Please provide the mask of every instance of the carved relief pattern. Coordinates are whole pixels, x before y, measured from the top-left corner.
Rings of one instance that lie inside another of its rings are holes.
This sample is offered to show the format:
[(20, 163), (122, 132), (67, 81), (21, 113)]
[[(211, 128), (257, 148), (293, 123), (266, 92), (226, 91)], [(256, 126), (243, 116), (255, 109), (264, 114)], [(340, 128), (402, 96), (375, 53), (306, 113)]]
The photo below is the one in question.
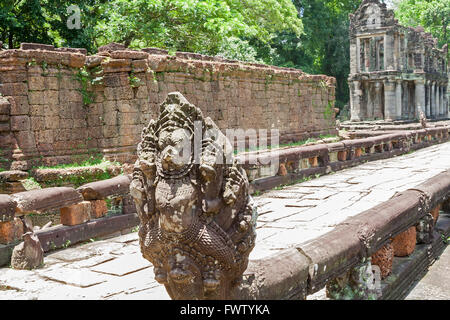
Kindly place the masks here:
[[(253, 248), (255, 242), (256, 210), (248, 193), (248, 181), (245, 171), (234, 161), (226, 162), (227, 156), (232, 150), (230, 143), (210, 118), (204, 118), (200, 109), (191, 104), (179, 93), (171, 93), (160, 107), (160, 114), (157, 120), (152, 120), (142, 133), (142, 139), (138, 147), (138, 159), (135, 165), (130, 191), (134, 199), (141, 222), (139, 233), (142, 255), (154, 265), (155, 278), (159, 283), (164, 284), (170, 296), (174, 299), (228, 299), (227, 294), (236, 283), (247, 267), (249, 254)], [(197, 162), (194, 158), (194, 139), (195, 123), (199, 123), (201, 128), (201, 151)], [(191, 153), (180, 155), (180, 145), (186, 142), (191, 145)], [(223, 145), (227, 146), (223, 153)]]

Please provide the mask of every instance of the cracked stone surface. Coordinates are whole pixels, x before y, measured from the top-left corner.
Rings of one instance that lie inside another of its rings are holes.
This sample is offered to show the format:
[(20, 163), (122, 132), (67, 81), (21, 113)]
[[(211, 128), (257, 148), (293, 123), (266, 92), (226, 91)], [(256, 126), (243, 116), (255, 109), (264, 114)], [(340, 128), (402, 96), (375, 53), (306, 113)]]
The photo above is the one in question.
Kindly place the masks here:
[(429, 268), (427, 273), (419, 282), (415, 284), (414, 288), (410, 291), (405, 300), (450, 300), (450, 288), (448, 284), (450, 283), (450, 247), (447, 247), (439, 258)]
[[(356, 215), (389, 199), (396, 193), (415, 186), (450, 168), (450, 142), (419, 150), (407, 155), (367, 163), (302, 183), (286, 187), (281, 190), (272, 190), (254, 198), (258, 208), (257, 240), (255, 248), (250, 255), (250, 259), (258, 259), (279, 250), (297, 245), (324, 234), (349, 217)], [(170, 299), (165, 289), (154, 280), (153, 267), (140, 253), (137, 233), (136, 232), (80, 245), (47, 254), (44, 259), (45, 267), (31, 271), (0, 268), (0, 299)], [(434, 288), (413, 292), (409, 298), (422, 296)], [(323, 299), (323, 291), (307, 299)], [(435, 278), (430, 278), (430, 283), (436, 284)]]

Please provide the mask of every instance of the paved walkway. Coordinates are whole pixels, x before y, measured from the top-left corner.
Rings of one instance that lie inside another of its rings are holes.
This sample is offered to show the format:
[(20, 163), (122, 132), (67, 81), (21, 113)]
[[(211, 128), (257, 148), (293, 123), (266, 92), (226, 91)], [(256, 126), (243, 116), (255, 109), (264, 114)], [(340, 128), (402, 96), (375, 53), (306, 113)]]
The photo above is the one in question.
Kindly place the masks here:
[[(249, 257), (254, 259), (309, 240), (328, 232), (348, 217), (358, 214), (387, 200), (396, 193), (413, 187), (450, 168), (450, 142), (417, 151), (411, 154), (389, 159), (371, 162), (276, 191), (271, 191), (255, 198), (260, 216), (257, 227), (257, 245)], [(169, 299), (164, 287), (155, 282), (151, 264), (141, 257), (136, 232), (123, 236), (76, 246), (48, 254), (43, 268), (31, 271), (22, 271), (5, 268), (0, 268), (0, 299)]]
[(429, 269), (427, 273), (414, 287), (410, 292), (405, 299), (408, 300), (450, 300), (450, 246), (449, 245)]

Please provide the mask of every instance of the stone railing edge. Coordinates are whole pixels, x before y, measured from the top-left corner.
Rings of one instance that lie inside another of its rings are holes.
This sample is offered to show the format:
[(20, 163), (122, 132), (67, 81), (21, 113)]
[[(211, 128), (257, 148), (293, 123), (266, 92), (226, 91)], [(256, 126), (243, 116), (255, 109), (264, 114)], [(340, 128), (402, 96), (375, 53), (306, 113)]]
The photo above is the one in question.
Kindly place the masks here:
[[(441, 203), (450, 199), (450, 169), (439, 174), (416, 187), (396, 194), (391, 199), (346, 220), (338, 225), (331, 231), (315, 239), (298, 245), (292, 248), (282, 250), (261, 259), (251, 260), (241, 282), (234, 290), (233, 295), (234, 299), (305, 299), (307, 295), (313, 294), (321, 289), (334, 279), (339, 277), (368, 260), (376, 252), (392, 239), (411, 227), (416, 226), (432, 211)], [(272, 278), (265, 276), (270, 274)]]
[[(20, 192), (9, 195), (0, 193), (0, 223), (12, 224), (6, 227), (5, 232), (11, 234), (0, 243), (0, 266), (8, 264), (13, 248), (22, 241), (20, 236), (16, 233), (20, 228), (23, 232), (24, 227), (19, 218), (30, 214), (40, 214), (52, 210), (65, 210), (67, 225), (63, 224), (35, 232), (41, 242), (44, 252), (63, 247), (94, 238), (135, 227), (139, 222), (133, 202), (129, 195), (130, 176), (122, 175), (109, 179), (90, 183), (83, 185), (77, 189), (70, 187), (53, 187)], [(103, 201), (109, 196), (117, 196), (122, 197), (122, 215), (109, 217), (105, 217), (107, 204)], [(85, 216), (80, 219), (69, 217), (73, 215)]]
[[(251, 192), (269, 190), (280, 185), (292, 183), (317, 174), (322, 175), (337, 171), (369, 161), (384, 159), (403, 154), (439, 143), (447, 142), (450, 137), (450, 126), (391, 133), (378, 136), (352, 140), (345, 140), (333, 143), (294, 147), (261, 152), (257, 154), (250, 153), (236, 156), (246, 171), (251, 185)], [(273, 158), (278, 161), (272, 162)]]

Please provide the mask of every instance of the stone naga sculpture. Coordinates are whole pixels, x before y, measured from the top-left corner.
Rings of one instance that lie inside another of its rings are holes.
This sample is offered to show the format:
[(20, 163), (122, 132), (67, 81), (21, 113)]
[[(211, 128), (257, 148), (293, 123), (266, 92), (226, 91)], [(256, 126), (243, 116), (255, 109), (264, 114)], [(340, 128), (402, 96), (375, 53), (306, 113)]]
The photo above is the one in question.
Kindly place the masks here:
[(232, 157), (232, 148), (230, 143), (210, 118), (204, 118), (200, 109), (189, 103), (184, 96), (177, 92), (170, 93), (160, 107), (160, 113), (157, 120), (151, 120), (148, 126), (144, 128), (137, 151), (138, 159), (135, 164), (130, 188), (141, 222), (139, 232), (142, 255), (154, 265), (155, 278), (159, 283), (164, 284), (172, 299), (228, 299), (232, 287), (238, 284), (240, 277), (247, 267), (249, 254), (254, 246), (256, 235), (255, 231), (257, 212), (248, 193), (248, 180), (245, 172)]

